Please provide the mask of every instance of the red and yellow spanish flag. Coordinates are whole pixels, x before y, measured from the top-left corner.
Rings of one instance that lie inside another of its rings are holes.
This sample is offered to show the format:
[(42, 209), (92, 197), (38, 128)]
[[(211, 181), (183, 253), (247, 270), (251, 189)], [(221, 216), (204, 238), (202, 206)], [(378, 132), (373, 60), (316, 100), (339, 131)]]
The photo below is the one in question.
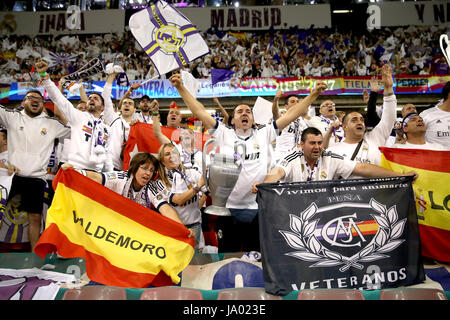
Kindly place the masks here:
[[(131, 127), (127, 143), (123, 153), (124, 158), (123, 161), (124, 166), (123, 170), (128, 170), (129, 164), (133, 155), (139, 152), (146, 152), (154, 154), (157, 154), (160, 146), (161, 146), (153, 131), (153, 125), (139, 122)], [(161, 126), (161, 130), (163, 134), (175, 143), (180, 143), (180, 137), (181, 129)], [(202, 150), (204, 144), (211, 136), (205, 133), (198, 132), (194, 132), (195, 136), (195, 148), (198, 150)]]
[(43, 258), (48, 253), (57, 251), (59, 255), (67, 258), (80, 257), (86, 260), (87, 276), (92, 280), (106, 285), (126, 287), (144, 288), (150, 285), (157, 286), (172, 285), (180, 281), (179, 273), (189, 264), (194, 254), (194, 237), (188, 238), (189, 232), (185, 226), (161, 215), (83, 176), (71, 168), (66, 171), (59, 170), (54, 182), (55, 192), (53, 202), (47, 213), (46, 227), (35, 249), (35, 253)]
[(419, 177), (413, 184), (415, 194), (417, 213), (419, 225), (422, 250), (422, 254), (427, 257), (446, 262), (450, 262), (450, 151), (441, 151), (410, 149), (386, 148), (380, 148), (382, 153), (381, 166), (399, 172), (407, 172), (413, 170), (417, 172)]

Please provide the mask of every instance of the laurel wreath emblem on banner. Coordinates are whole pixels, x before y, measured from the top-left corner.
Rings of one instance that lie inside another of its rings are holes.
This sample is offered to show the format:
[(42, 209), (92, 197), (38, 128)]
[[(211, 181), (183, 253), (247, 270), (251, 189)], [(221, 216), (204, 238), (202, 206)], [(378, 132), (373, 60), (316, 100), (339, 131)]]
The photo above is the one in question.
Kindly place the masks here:
[(342, 265), (339, 269), (342, 273), (352, 267), (359, 269), (363, 269), (361, 262), (370, 262), (389, 257), (386, 253), (392, 251), (405, 241), (404, 239), (398, 239), (403, 233), (407, 219), (398, 220), (397, 210), (395, 205), (387, 209), (386, 206), (378, 202), (372, 198), (369, 203), (370, 207), (377, 213), (371, 214), (379, 226), (377, 233), (367, 246), (353, 256), (348, 257), (324, 247), (317, 239), (314, 234), (319, 219), (311, 220), (318, 211), (317, 205), (313, 203), (306, 209), (298, 215), (290, 214), (290, 225), (291, 231), (279, 231), (283, 236), (289, 246), (297, 251), (284, 254), (304, 261), (315, 262), (311, 267), (330, 267)]

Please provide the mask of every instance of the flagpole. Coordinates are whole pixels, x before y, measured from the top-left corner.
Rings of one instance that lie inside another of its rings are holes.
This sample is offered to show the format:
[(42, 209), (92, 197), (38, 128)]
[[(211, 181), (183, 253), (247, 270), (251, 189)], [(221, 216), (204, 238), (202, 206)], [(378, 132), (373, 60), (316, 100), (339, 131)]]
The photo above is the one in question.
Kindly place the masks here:
[(142, 82), (141, 85), (145, 85), (144, 84), (156, 79), (160, 76), (158, 75), (156, 76), (155, 76)]

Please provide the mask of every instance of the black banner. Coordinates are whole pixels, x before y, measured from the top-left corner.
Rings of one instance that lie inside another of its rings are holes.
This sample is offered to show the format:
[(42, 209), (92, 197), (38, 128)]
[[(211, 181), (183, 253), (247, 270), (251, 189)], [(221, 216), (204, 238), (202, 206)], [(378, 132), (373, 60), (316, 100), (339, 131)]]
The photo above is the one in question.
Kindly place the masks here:
[(322, 288), (351, 288), (366, 290), (412, 285), (425, 280), (420, 251), (419, 231), (411, 177), (390, 178), (263, 184), (258, 186), (257, 200), (259, 207), (259, 216), (262, 262), (266, 292), (278, 295), (285, 295), (295, 290)]

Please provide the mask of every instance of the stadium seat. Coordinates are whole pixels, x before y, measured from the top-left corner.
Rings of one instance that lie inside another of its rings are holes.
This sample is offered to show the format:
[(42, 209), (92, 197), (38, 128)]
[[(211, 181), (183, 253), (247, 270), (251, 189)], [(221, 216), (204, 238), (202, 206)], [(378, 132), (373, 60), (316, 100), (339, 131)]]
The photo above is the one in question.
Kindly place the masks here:
[(365, 300), (363, 293), (361, 291), (353, 289), (305, 289), (307, 290), (302, 290), (298, 293), (297, 300)]
[(398, 288), (396, 289), (387, 289), (381, 290), (380, 295), (380, 300), (448, 300), (445, 294), (442, 290), (429, 288)]
[(66, 290), (63, 296), (62, 300), (127, 300), (126, 294), (126, 290), (124, 288), (98, 285), (92, 286), (85, 286), (80, 288), (70, 289)]
[(282, 300), (281, 296), (272, 295), (266, 292), (264, 288), (255, 288), (245, 287), (243, 288), (238, 288), (224, 289), (218, 292), (217, 300)]
[(200, 290), (188, 288), (178, 287), (174, 286), (172, 287), (166, 286), (168, 287), (157, 287), (148, 289), (141, 294), (140, 300), (203, 300), (203, 296)]

